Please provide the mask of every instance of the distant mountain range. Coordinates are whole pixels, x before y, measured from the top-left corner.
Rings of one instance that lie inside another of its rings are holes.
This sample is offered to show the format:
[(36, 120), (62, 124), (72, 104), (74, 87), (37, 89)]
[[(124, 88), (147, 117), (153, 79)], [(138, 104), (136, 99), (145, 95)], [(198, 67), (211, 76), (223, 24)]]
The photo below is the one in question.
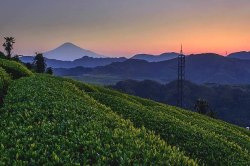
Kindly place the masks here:
[[(198, 84), (207, 83), (234, 84), (250, 84), (250, 60), (244, 60), (232, 58), (225, 57), (215, 54), (210, 53), (208, 54), (200, 54), (187, 56), (186, 61), (186, 79)], [(65, 69), (55, 69), (55, 74), (63, 76), (65, 75), (70, 76), (81, 76), (85, 74), (92, 75), (101, 75), (114, 76), (125, 79), (133, 79), (138, 80), (149, 79), (157, 81), (164, 83), (169, 82), (177, 78), (177, 59), (173, 59), (165, 61), (157, 62), (149, 62), (142, 60), (130, 59), (123, 62), (115, 62), (105, 66), (99, 67), (94, 68), (86, 71), (86, 68), (82, 67), (77, 68), (78, 72), (76, 72), (76, 69), (67, 69), (67, 74), (63, 74)]]
[(250, 60), (250, 52), (242, 51), (243, 52), (239, 52), (233, 53), (228, 55), (229, 58), (234, 58), (241, 59)]
[(53, 59), (65, 61), (72, 61), (83, 57), (86, 56), (94, 58), (101, 58), (106, 57), (106, 56), (98, 54), (88, 50), (86, 50), (77, 46), (73, 44), (68, 42), (69, 43), (65, 43), (58, 47), (50, 51), (44, 53), (44, 57), (48, 58), (49, 59)]
[[(184, 107), (190, 110), (194, 110), (194, 106), (197, 99), (204, 99), (209, 102), (210, 107), (215, 113), (215, 117), (225, 121), (239, 125), (243, 127), (250, 126), (250, 110), (249, 112), (250, 104), (250, 85), (244, 86), (246, 85), (236, 86), (211, 84), (207, 85), (199, 85), (186, 81), (184, 83)], [(145, 98), (168, 104), (172, 105), (176, 105), (177, 91), (177, 81), (174, 81), (168, 84), (161, 84), (157, 82), (149, 80), (140, 81), (130, 80), (126, 80), (117, 83), (117, 84), (111, 87), (115, 89), (126, 93)]]
[(132, 57), (131, 59), (145, 60), (149, 62), (158, 62), (172, 59), (177, 58), (179, 54), (174, 52), (170, 52), (172, 53), (165, 53), (158, 55), (142, 54), (138, 54)]
[[(88, 79), (92, 76), (107, 76), (107, 79), (115, 78), (115, 80), (126, 79), (131, 79), (140, 80), (149, 79), (165, 83), (177, 79), (177, 59), (178, 53), (166, 53), (156, 56), (148, 54), (138, 54), (129, 59), (123, 57), (119, 58), (109, 58), (81, 48), (71, 43), (65, 43), (57, 48), (44, 54), (46, 61), (48, 67), (54, 68), (55, 74), (62, 76), (75, 76), (80, 77), (88, 74)], [(230, 54), (228, 57), (224, 57), (217, 54), (209, 53), (205, 54), (189, 55), (186, 58), (186, 79), (199, 84), (205, 83), (236, 84), (246, 84), (250, 83), (250, 52), (238, 52)], [(33, 61), (33, 57), (24, 56), (19, 58), (25, 63)]]
[[(93, 68), (93, 67), (102, 66), (108, 65), (114, 62), (122, 62), (126, 60), (128, 60), (127, 59), (123, 57), (117, 58), (96, 58), (85, 56), (84, 57), (77, 59), (73, 61), (64, 61), (53, 59), (51, 59), (45, 58), (47, 66), (47, 67), (58, 68), (69, 68), (80, 67), (78, 66)], [(32, 63), (34, 58), (33, 56), (21, 56), (20, 59), (22, 62), (27, 63)]]

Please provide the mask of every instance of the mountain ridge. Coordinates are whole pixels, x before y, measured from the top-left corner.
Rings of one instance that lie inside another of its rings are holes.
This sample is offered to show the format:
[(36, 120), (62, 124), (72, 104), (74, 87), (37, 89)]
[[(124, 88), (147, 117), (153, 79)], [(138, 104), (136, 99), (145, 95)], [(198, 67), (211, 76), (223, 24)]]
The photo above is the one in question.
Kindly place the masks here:
[[(233, 84), (246, 84), (250, 82), (250, 60), (244, 60), (224, 57), (217, 54), (208, 53), (204, 54), (191, 55), (186, 57), (186, 79), (192, 82), (200, 84), (205, 83), (210, 83)], [(87, 73), (83, 72), (81, 75), (85, 74), (117, 76), (124, 79), (130, 79), (141, 80), (141, 78), (154, 80), (163, 83), (169, 82), (177, 79), (177, 58), (169, 60), (158, 62), (149, 62), (142, 60), (129, 59), (123, 62), (114, 62), (108, 65), (94, 68)], [(62, 69), (55, 69), (56, 73)], [(70, 74), (70, 68), (67, 73)]]
[(172, 59), (177, 58), (179, 54), (174, 52), (165, 52), (167, 53), (163, 53), (159, 55), (145, 54), (137, 54), (130, 58), (131, 59), (136, 59), (145, 60), (149, 62), (156, 62), (168, 60)]
[[(117, 58), (113, 57), (97, 58), (90, 57), (86, 56), (85, 56), (78, 59), (76, 59), (72, 61), (65, 61), (53, 59), (50, 59), (45, 57), (45, 62), (46, 60), (47, 67), (58, 68), (72, 68), (81, 66), (84, 67), (89, 67), (91, 68), (99, 66), (104, 66), (112, 63), (113, 62), (121, 62), (127, 60), (125, 57), (121, 57)], [(19, 56), (20, 60), (24, 63), (32, 63), (34, 58), (34, 56)]]
[(227, 57), (232, 58), (234, 58), (246, 60), (250, 60), (250, 51), (240, 51), (242, 52), (237, 52), (229, 54)]

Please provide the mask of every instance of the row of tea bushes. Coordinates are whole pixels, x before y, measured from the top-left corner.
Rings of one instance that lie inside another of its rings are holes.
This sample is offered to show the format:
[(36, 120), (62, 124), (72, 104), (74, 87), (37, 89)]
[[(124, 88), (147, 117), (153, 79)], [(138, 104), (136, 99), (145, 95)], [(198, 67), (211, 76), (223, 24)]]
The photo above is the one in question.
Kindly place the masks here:
[(47, 76), (37, 75), (38, 76), (22, 78), (13, 82), (9, 87), (5, 100), (4, 106), (0, 112), (0, 165), (41, 165), (45, 164), (58, 165), (65, 165), (69, 164), (78, 165), (197, 165), (195, 161), (185, 156), (183, 152), (174, 147), (170, 146), (153, 133), (148, 131), (144, 128), (135, 128), (131, 122), (123, 119), (110, 109), (94, 100), (86, 93), (80, 90), (75, 85), (64, 80)]
[(7, 72), (6, 74), (6, 71), (2, 68), (0, 66), (0, 95), (1, 101), (7, 91), (7, 88), (11, 81), (11, 78)]
[[(131, 101), (123, 97), (113, 96), (114, 91), (111, 95), (107, 94), (108, 93), (94, 92), (90, 94), (92, 97), (101, 103), (109, 107), (123, 117), (130, 120), (138, 127), (145, 126), (146, 129), (153, 131), (160, 135), (162, 139), (163, 139), (170, 144), (178, 147), (191, 157), (199, 159), (201, 164), (212, 165), (249, 165), (250, 163), (249, 153), (247, 149), (249, 142), (246, 141), (250, 138), (242, 133), (238, 135), (241, 138), (233, 137), (227, 140), (228, 132), (223, 133), (223, 130), (215, 132), (211, 132), (208, 127), (214, 125), (212, 120), (210, 123), (204, 124), (202, 120), (198, 121), (194, 119), (195, 123), (191, 122), (190, 119), (175, 112), (173, 112), (165, 106), (166, 108), (162, 105), (161, 107), (151, 106), (144, 106), (136, 102)], [(198, 120), (202, 115), (197, 115)], [(226, 125), (229, 127), (232, 125), (228, 124)]]
[(33, 75), (33, 73), (23, 65), (22, 64), (11, 60), (3, 59), (0, 58), (0, 67), (4, 69), (13, 79), (17, 79), (22, 77), (31, 76)]

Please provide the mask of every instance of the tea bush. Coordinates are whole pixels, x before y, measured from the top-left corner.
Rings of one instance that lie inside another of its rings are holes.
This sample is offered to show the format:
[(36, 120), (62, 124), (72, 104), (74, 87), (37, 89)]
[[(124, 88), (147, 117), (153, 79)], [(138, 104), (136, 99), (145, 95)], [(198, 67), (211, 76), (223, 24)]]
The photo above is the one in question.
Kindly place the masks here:
[[(123, 117), (130, 120), (138, 127), (144, 126), (148, 129), (154, 131), (158, 134), (160, 134), (162, 138), (172, 145), (178, 146), (179, 147), (190, 155), (201, 160), (201, 162), (210, 165), (239, 165), (237, 164), (245, 165), (249, 165), (250, 136), (248, 131), (240, 127), (218, 120), (189, 111), (149, 100), (125, 94), (109, 89), (101, 87), (94, 87), (98, 90), (93, 93), (88, 93), (96, 100), (105, 105), (110, 107), (113, 111), (118, 113)], [(77, 86), (80, 88), (85, 88), (83, 87)], [(180, 140), (176, 139), (180, 137)], [(207, 140), (207, 142), (203, 140)]]
[(0, 67), (0, 98), (2, 99), (5, 94), (7, 90), (8, 85), (10, 84), (11, 80), (10, 76), (8, 74), (4, 69)]
[(148, 131), (144, 128), (135, 128), (131, 122), (123, 119), (110, 109), (94, 100), (86, 93), (80, 90), (73, 84), (61, 79), (47, 76), (38, 75), (33, 77), (27, 77), (14, 81), (9, 87), (8, 93), (5, 98), (4, 106), (0, 112), (0, 165), (42, 165), (46, 164), (53, 165), (197, 165), (195, 161), (189, 158), (182, 152), (176, 148), (170, 146), (153, 133)]
[(215, 127), (212, 120), (210, 122), (202, 116), (196, 114), (197, 116), (191, 120), (185, 113), (177, 110), (172, 110), (166, 106), (159, 104), (159, 106), (143, 106), (142, 104), (134, 103), (133, 99), (130, 101), (123, 97), (114, 96), (112, 91), (111, 95), (110, 95), (106, 93), (95, 92), (90, 95), (101, 103), (109, 107), (123, 117), (132, 121), (136, 127), (140, 127), (145, 126), (146, 129), (153, 131), (160, 135), (162, 139), (163, 139), (171, 145), (178, 147), (191, 157), (199, 159), (201, 164), (212, 165), (250, 165), (249, 150), (250, 137), (238, 130), (230, 129), (231, 125), (228, 124), (221, 127), (215, 123)]
[[(250, 132), (237, 126), (233, 125), (195, 113), (149, 100), (125, 94), (106, 88), (91, 85), (65, 78), (55, 77), (42, 74), (38, 74), (33, 77), (28, 77), (13, 81), (8, 89), (3, 108), (0, 111), (0, 165), (42, 165), (46, 164), (57, 165), (169, 165), (250, 165)], [(11, 79), (5, 71), (10, 72), (11, 70), (6, 70), (14, 64), (10, 61), (6, 61), (7, 67), (0, 70), (0, 75), (3, 85), (8, 85)], [(32, 76), (33, 74), (23, 74), (13, 78), (19, 78), (23, 76)], [(24, 72), (16, 68), (20, 73)]]
[(14, 79), (16, 79), (27, 76), (31, 76), (34, 74), (29, 70), (25, 67), (25, 66), (20, 63), (14, 61), (3, 59), (0, 58), (0, 67), (1, 67)]

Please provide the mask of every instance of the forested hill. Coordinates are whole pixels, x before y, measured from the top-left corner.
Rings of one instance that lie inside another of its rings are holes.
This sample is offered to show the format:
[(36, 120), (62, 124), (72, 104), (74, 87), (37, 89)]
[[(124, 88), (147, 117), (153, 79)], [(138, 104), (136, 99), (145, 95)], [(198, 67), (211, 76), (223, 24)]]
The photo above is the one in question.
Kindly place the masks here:
[[(198, 99), (202, 99), (208, 102), (209, 105), (215, 114), (215, 117), (222, 120), (245, 127), (250, 126), (250, 110), (249, 112), (250, 104), (249, 102), (250, 98), (250, 85), (227, 85), (209, 84), (199, 85), (186, 81), (184, 83), (184, 107), (189, 110), (194, 110), (195, 103)], [(110, 87), (122, 92), (145, 98), (164, 103), (172, 105), (177, 105), (177, 80), (167, 84), (161, 84), (157, 82), (150, 80), (139, 81), (131, 80), (119, 81), (116, 85)]]
[(128, 95), (104, 88), (90, 85), (68, 79), (33, 73), (17, 62), (0, 59), (1, 96), (2, 102), (0, 112), (0, 161), (1, 165), (84, 165), (207, 165), (250, 165), (249, 155), (250, 145), (250, 133), (245, 129), (217, 120), (213, 119), (175, 107)]

